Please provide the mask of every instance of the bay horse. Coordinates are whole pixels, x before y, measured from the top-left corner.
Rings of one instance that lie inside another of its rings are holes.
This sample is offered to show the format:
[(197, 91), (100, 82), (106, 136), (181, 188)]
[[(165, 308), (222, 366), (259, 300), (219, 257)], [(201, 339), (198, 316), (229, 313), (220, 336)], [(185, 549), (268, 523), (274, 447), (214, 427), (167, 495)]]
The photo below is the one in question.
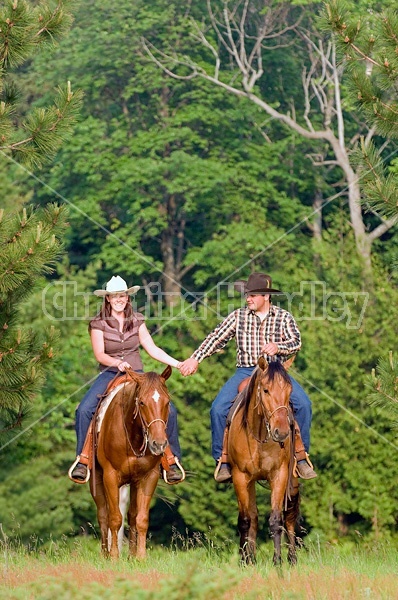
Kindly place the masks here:
[[(119, 487), (130, 483), (130, 502), (128, 512), (129, 538), (129, 556), (141, 559), (146, 557), (146, 540), (149, 521), (150, 503), (159, 479), (161, 457), (168, 444), (166, 432), (170, 398), (165, 382), (171, 375), (172, 368), (168, 366), (161, 375), (151, 372), (140, 374), (128, 369), (128, 381), (120, 386), (105, 413), (98, 436), (95, 468), (90, 483), (90, 490), (97, 507), (97, 516), (101, 534), (101, 547), (103, 555), (117, 559), (119, 555), (118, 542), (118, 532), (122, 525), (123, 519), (119, 506)], [(108, 529), (110, 536), (110, 547), (108, 551)]]
[(281, 547), (282, 535), (285, 528), (288, 539), (288, 560), (291, 565), (297, 562), (295, 543), (295, 526), (299, 512), (299, 491), (298, 480), (293, 476), (294, 456), (294, 420), (289, 401), (292, 386), (286, 369), (292, 364), (294, 357), (286, 362), (284, 367), (280, 362), (268, 363), (263, 356), (259, 358), (258, 365), (250, 379), (248, 386), (241, 392), (242, 402), (231, 423), (228, 438), (228, 455), (232, 470), (232, 478), (239, 507), (238, 527), (240, 538), (240, 556), (243, 563), (249, 564), (255, 562), (256, 542), (258, 527), (258, 514), (255, 485), (257, 481), (265, 480), (269, 482), (271, 493), (271, 511), (269, 519), (270, 530), (274, 545), (273, 561), (275, 565), (281, 565)]

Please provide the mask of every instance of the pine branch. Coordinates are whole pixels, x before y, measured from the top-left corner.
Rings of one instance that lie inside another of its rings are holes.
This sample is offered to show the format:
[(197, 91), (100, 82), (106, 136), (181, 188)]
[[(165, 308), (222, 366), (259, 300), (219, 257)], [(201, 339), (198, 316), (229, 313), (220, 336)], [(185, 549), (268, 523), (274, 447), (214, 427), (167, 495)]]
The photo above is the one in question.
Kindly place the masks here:
[(33, 8), (24, 0), (8, 0), (0, 12), (0, 150), (10, 153), (19, 162), (25, 164), (28, 168), (41, 167), (45, 161), (53, 158), (63, 141), (71, 134), (82, 103), (82, 91), (72, 92), (69, 81), (65, 89), (59, 88), (53, 105), (48, 108), (35, 108), (27, 118), (20, 130), (16, 128), (13, 119), (21, 94), (12, 83), (6, 83), (4, 79), (10, 69), (21, 64), (46, 44), (55, 42), (63, 37), (69, 29), (72, 21), (71, 10), (75, 4), (74, 0), (62, 0), (42, 2)]
[(52, 265), (59, 254), (62, 245), (59, 236), (66, 226), (66, 217), (67, 211), (64, 206), (50, 205), (44, 211), (34, 211), (32, 207), (26, 208), (20, 213), (9, 215), (0, 222), (0, 245), (2, 256), (2, 267), (0, 271), (0, 293), (9, 294), (13, 293), (28, 280), (31, 280), (41, 274), (48, 274), (52, 272)]
[(334, 32), (338, 49), (345, 60), (345, 65), (351, 75), (353, 96), (364, 114), (366, 119), (376, 130), (381, 135), (387, 137), (398, 137), (398, 105), (396, 101), (396, 88), (398, 80), (398, 62), (397, 47), (398, 15), (396, 11), (388, 10), (382, 13), (373, 13), (373, 19), (369, 22), (369, 16), (362, 21), (352, 19), (346, 5), (339, 0), (333, 0), (326, 3), (322, 21), (323, 27)]
[(6, 0), (4, 7), (0, 11), (0, 66), (6, 70), (18, 66), (24, 62), (41, 46), (49, 43), (53, 44), (64, 36), (69, 29), (73, 20), (72, 11), (76, 5), (76, 1), (66, 0), (59, 0), (55, 3), (41, 2), (39, 6), (33, 7), (24, 0)]
[(392, 219), (397, 217), (398, 195), (398, 176), (392, 172), (387, 174), (384, 162), (377, 149), (372, 143), (365, 144), (365, 140), (361, 139), (361, 145), (352, 156), (352, 160), (353, 164), (360, 168), (362, 192), (366, 200), (367, 206), (373, 211), (380, 214), (383, 218)]
[(18, 426), (25, 415), (31, 401), (42, 385), (48, 363), (52, 360), (57, 339), (57, 333), (52, 329), (47, 332), (35, 332), (22, 326), (21, 319), (22, 303), (35, 289), (37, 278), (50, 271), (62, 247), (62, 236), (66, 226), (67, 208), (49, 204), (46, 209), (36, 210), (30, 207), (17, 213), (5, 213), (0, 210), (0, 245), (2, 260), (0, 271), (0, 433), (9, 431)]
[(398, 362), (394, 359), (392, 351), (390, 351), (388, 357), (384, 357), (380, 358), (376, 369), (372, 371), (372, 376), (368, 378), (367, 385), (372, 391), (368, 396), (370, 403), (388, 410), (396, 420), (396, 424), (398, 427)]
[(70, 136), (82, 103), (83, 94), (80, 90), (72, 93), (69, 81), (66, 89), (58, 88), (58, 94), (54, 102), (54, 106), (46, 109), (35, 109), (24, 123), (23, 128), (28, 135), (24, 139), (0, 146), (0, 150), (11, 151), (12, 156), (18, 161), (30, 167), (40, 167), (44, 161), (53, 158), (63, 141)]

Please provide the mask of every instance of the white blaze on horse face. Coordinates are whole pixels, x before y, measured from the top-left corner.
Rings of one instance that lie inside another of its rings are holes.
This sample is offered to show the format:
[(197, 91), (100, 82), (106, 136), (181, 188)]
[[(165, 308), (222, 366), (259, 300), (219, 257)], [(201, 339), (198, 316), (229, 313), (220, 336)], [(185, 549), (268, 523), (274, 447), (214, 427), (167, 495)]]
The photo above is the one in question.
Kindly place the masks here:
[(156, 403), (157, 403), (160, 397), (160, 395), (156, 388), (155, 391), (152, 397)]

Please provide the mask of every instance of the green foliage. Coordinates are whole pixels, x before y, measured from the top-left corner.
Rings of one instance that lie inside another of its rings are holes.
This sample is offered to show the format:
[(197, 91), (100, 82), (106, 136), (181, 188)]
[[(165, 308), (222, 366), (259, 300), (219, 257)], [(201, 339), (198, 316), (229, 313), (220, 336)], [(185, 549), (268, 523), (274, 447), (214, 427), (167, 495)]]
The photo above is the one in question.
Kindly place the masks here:
[[(49, 453), (32, 464), (19, 466), (7, 480), (7, 486), (3, 488), (3, 492), (0, 502), (0, 512), (4, 516), (3, 525), (11, 538), (23, 540), (27, 544), (31, 544), (34, 537), (38, 538), (37, 543), (41, 544), (48, 539), (48, 533), (52, 531), (52, 535), (56, 540), (66, 533), (64, 523), (71, 521), (72, 506), (65, 492), (65, 485), (64, 478), (59, 475), (58, 457), (53, 460), (50, 447)], [(29, 490), (28, 495), (25, 490)]]
[(48, 3), (42, 2), (36, 7), (23, 0), (16, 2), (7, 0), (0, 13), (0, 150), (29, 167), (40, 167), (44, 161), (53, 157), (61, 144), (70, 134), (81, 105), (82, 95), (80, 91), (72, 92), (70, 82), (63, 88), (59, 88), (53, 106), (49, 108), (35, 109), (28, 115), (22, 125), (16, 124), (17, 104), (22, 95), (15, 83), (9, 77), (9, 71), (25, 62), (44, 46), (51, 44), (62, 38), (69, 29), (72, 19), (71, 10), (74, 4), (68, 0), (55, 1)]
[(308, 392), (313, 402), (314, 419), (311, 456), (322, 475), (310, 486), (305, 485), (302, 509), (306, 522), (310, 523), (314, 531), (328, 531), (330, 537), (360, 534), (375, 538), (394, 534), (396, 516), (394, 478), (391, 474), (396, 472), (394, 454), (396, 439), (391, 421), (386, 414), (369, 405), (364, 379), (378, 359), (381, 344), (394, 345), (394, 312), (388, 309), (396, 303), (396, 291), (386, 284), (383, 273), (375, 280), (375, 291), (358, 293), (361, 280), (359, 265), (356, 273), (352, 259), (348, 265), (344, 258), (352, 241), (345, 235), (340, 241), (332, 240), (321, 249), (324, 285), (313, 289), (312, 295), (317, 299), (315, 305), (308, 288), (308, 299), (312, 308), (312, 318), (308, 318), (305, 311), (297, 314), (303, 337), (304, 355), (298, 357), (299, 381)]
[(395, 117), (397, 110), (394, 91), (398, 76), (398, 62), (396, 50), (396, 32), (398, 28), (398, 12), (388, 9), (382, 12), (373, 12), (372, 18), (359, 18), (352, 14), (344, 3), (337, 0), (325, 3), (325, 24), (335, 33), (340, 51), (345, 55), (350, 72), (352, 84), (357, 93), (357, 103), (361, 107), (366, 121), (375, 126), (382, 137), (397, 137), (398, 129)]
[(28, 552), (17, 549), (5, 539), (1, 546), (1, 566), (3, 573), (0, 589), (1, 595), (14, 600), (23, 599), (30, 596), (51, 599), (55, 597), (67, 600), (78, 596), (83, 599), (108, 598), (126, 598), (172, 600), (187, 598), (194, 600), (208, 600), (229, 597), (249, 600), (255, 598), (272, 599), (286, 597), (307, 600), (309, 588), (313, 597), (329, 600), (347, 597), (358, 600), (369, 594), (384, 598), (393, 597), (397, 590), (396, 573), (397, 564), (396, 549), (388, 544), (378, 544), (368, 548), (359, 537), (355, 545), (327, 545), (319, 539), (299, 554), (299, 568), (294, 571), (285, 566), (277, 570), (272, 565), (272, 553), (269, 546), (259, 549), (257, 566), (238, 568), (237, 553), (212, 545), (201, 539), (186, 539), (184, 552), (176, 551), (173, 546), (150, 551), (147, 561), (141, 562), (129, 560), (123, 556), (118, 562), (111, 563), (99, 557), (97, 550), (85, 540), (70, 547), (63, 540), (60, 544), (52, 539), (46, 550)]
[(43, 331), (34, 333), (21, 325), (22, 304), (34, 291), (38, 276), (52, 272), (54, 263), (62, 247), (61, 236), (65, 227), (66, 209), (55, 205), (49, 205), (45, 210), (37, 211), (24, 209), (18, 213), (1, 213), (0, 234), (2, 253), (2, 264), (0, 280), (0, 299), (1, 305), (0, 330), (0, 368), (1, 390), (0, 402), (1, 436), (19, 426), (33, 397), (43, 383), (46, 366), (53, 356), (53, 347), (56, 337), (54, 329), (50, 329), (47, 334)]
[(398, 177), (394, 170), (386, 171), (385, 162), (376, 147), (371, 143), (365, 144), (362, 139), (361, 147), (358, 150), (354, 159), (361, 169), (361, 182), (365, 195), (365, 201), (370, 210), (376, 211), (387, 219), (395, 219), (397, 214), (397, 202), (398, 198), (397, 189)]
[(26, 180), (26, 175), (19, 167), (19, 166), (12, 163), (0, 153), (0, 185), (2, 192), (2, 208), (7, 211), (20, 209), (25, 204), (30, 203), (32, 196), (32, 191), (28, 190), (24, 193), (21, 187)]
[[(283, 164), (291, 157), (292, 149), (288, 144), (270, 145), (261, 135), (259, 110), (242, 100), (227, 97), (204, 82), (194, 86), (184, 82), (173, 85), (140, 51), (139, 37), (151, 35), (170, 43), (177, 36), (180, 49), (188, 48), (190, 44), (179, 6), (160, 2), (149, 8), (137, 1), (137, 11), (132, 11), (122, 3), (116, 12), (108, 3), (100, 7), (107, 18), (98, 25), (95, 5), (89, 5), (80, 11), (76, 24), (55, 58), (63, 73), (71, 75), (81, 83), (90, 110), (83, 109), (85, 118), (78, 126), (73, 140), (64, 148), (50, 174), (49, 184), (72, 203), (70, 248), (72, 262), (85, 267), (92, 256), (99, 256), (108, 276), (123, 264), (126, 270), (151, 281), (163, 270), (163, 285), (172, 287), (178, 294), (183, 276), (187, 287), (195, 261), (201, 261), (219, 245), (219, 235), (226, 244), (227, 229), (232, 228), (236, 247), (251, 232), (256, 240), (251, 249), (242, 247), (241, 254), (252, 255), (260, 245), (265, 227), (270, 242), (281, 236), (281, 227), (289, 227), (306, 214), (297, 198), (303, 178), (292, 175), (288, 179)], [(48, 80), (47, 57), (43, 55), (35, 64), (46, 89)], [(43, 203), (48, 197), (48, 191), (38, 190)], [(309, 171), (309, 160), (301, 159), (303, 169)], [(100, 76), (94, 73), (100, 56), (101, 60)], [(133, 33), (126, 37), (126, 29)]]
[[(19, 315), (38, 333), (53, 326), (60, 331), (61, 344), (41, 393), (37, 395), (22, 429), (6, 447), (0, 472), (1, 515), (7, 534), (29, 546), (32, 534), (40, 547), (49, 542), (52, 528), (58, 537), (94, 532), (96, 520), (94, 506), (87, 487), (73, 485), (65, 475), (75, 455), (74, 410), (97, 371), (86, 326), (98, 307), (89, 291), (101, 286), (116, 271), (130, 283), (148, 285), (135, 296), (136, 308), (145, 313), (156, 343), (179, 360), (187, 358), (209, 332), (231, 309), (242, 305), (242, 298), (232, 290), (232, 283), (258, 269), (270, 273), (276, 285), (288, 294), (281, 304), (295, 315), (303, 335), (303, 347), (294, 366), (295, 374), (313, 400), (314, 418), (311, 454), (319, 479), (303, 484), (302, 513), (307, 545), (319, 538), (328, 542), (370, 540), (396, 537), (395, 438), (386, 412), (367, 404), (364, 380), (376, 364), (380, 346), (394, 348), (396, 292), (394, 280), (377, 265), (392, 255), (396, 246), (393, 235), (379, 239), (375, 254), (375, 292), (364, 305), (362, 271), (348, 223), (344, 198), (322, 208), (321, 240), (313, 241), (311, 208), (317, 193), (329, 200), (341, 175), (325, 168), (321, 175), (314, 170), (310, 156), (330, 157), (325, 145), (290, 134), (247, 101), (228, 96), (204, 82), (180, 81), (173, 83), (142, 54), (139, 40), (142, 35), (188, 53), (192, 46), (191, 29), (183, 20), (186, 13), (200, 19), (205, 8), (203, 3), (119, 2), (116, 8), (109, 0), (82, 4), (69, 36), (61, 41), (57, 52), (38, 55), (27, 72), (16, 73), (16, 80), (33, 100), (37, 116), (51, 100), (54, 81), (78, 80), (85, 94), (82, 115), (73, 135), (63, 146), (51, 168), (43, 168), (42, 182), (22, 181), (21, 191), (45, 205), (56, 191), (70, 206), (71, 226), (64, 235), (68, 256), (53, 276), (25, 301)], [(219, 553), (223, 543), (236, 549), (237, 506), (233, 488), (214, 483), (210, 443), (209, 408), (218, 391), (234, 370), (235, 352), (232, 342), (223, 352), (203, 362), (194, 378), (182, 378), (175, 369), (168, 385), (179, 412), (179, 428), (187, 480), (177, 487), (159, 484), (150, 515), (150, 543), (156, 548), (161, 544), (188, 550), (198, 541)], [(303, 101), (300, 83), (302, 47), (275, 49), (260, 91), (290, 111), (292, 97), (299, 107)], [(261, 544), (268, 541), (269, 489), (258, 485)], [(351, 112), (354, 102), (347, 100), (346, 136), (355, 137), (361, 124)], [(156, 285), (174, 282), (172, 306), (156, 295)], [(46, 489), (54, 487), (55, 503), (45, 496), (40, 513), (32, 509)], [(161, 366), (143, 353), (144, 368), (160, 371)], [(10, 172), (6, 182), (10, 203), (15, 201), (11, 186), (15, 174)], [(7, 98), (12, 105), (16, 96), (10, 86)], [(206, 54), (199, 52), (200, 64), (206, 65)]]
[[(325, 25), (334, 32), (341, 52), (344, 53), (349, 69), (349, 79), (352, 89), (357, 97), (357, 103), (367, 122), (371, 124), (381, 136), (398, 139), (396, 90), (398, 79), (397, 36), (398, 24), (398, 13), (394, 10), (385, 8), (381, 11), (375, 11), (371, 19), (358, 20), (346, 6), (338, 0), (325, 4)], [(362, 140), (361, 151), (357, 153), (355, 160), (361, 169), (363, 190), (367, 207), (392, 223), (396, 223), (398, 218), (398, 179), (394, 161), (388, 170), (380, 153), (372, 143), (366, 143)], [(385, 407), (391, 402), (391, 410), (395, 412), (396, 390), (384, 359), (380, 359), (375, 386), (376, 392), (369, 397), (374, 404), (379, 403)], [(392, 269), (396, 268), (396, 253), (392, 258)], [(391, 371), (395, 368), (391, 357)]]
[(47, 109), (34, 109), (23, 124), (27, 137), (14, 143), (9, 143), (8, 148), (12, 150), (12, 156), (18, 161), (30, 167), (41, 167), (43, 159), (48, 160), (54, 156), (62, 143), (70, 134), (80, 108), (82, 95), (80, 91), (72, 93), (69, 81), (66, 89), (58, 88), (58, 93), (54, 100), (54, 106)]
[(394, 357), (391, 350), (389, 356), (380, 358), (376, 367), (372, 372), (372, 376), (368, 380), (368, 387), (374, 391), (369, 394), (369, 399), (374, 405), (383, 407), (391, 416), (396, 426), (398, 426), (398, 368), (397, 361)]
[[(398, 137), (396, 90), (398, 78), (398, 62), (396, 48), (396, 32), (398, 28), (398, 12), (387, 8), (382, 12), (374, 11), (370, 17), (360, 18), (342, 2), (335, 0), (325, 3), (324, 26), (334, 32), (340, 53), (345, 57), (345, 65), (348, 69), (348, 80), (351, 96), (365, 119), (381, 136), (394, 139)], [(395, 218), (397, 210), (397, 178), (394, 171), (386, 172), (385, 161), (373, 143), (362, 140), (361, 147), (357, 154), (356, 161), (361, 168), (361, 183), (366, 200), (371, 210), (376, 211), (387, 219)]]
[(71, 24), (72, 18), (70, 11), (77, 2), (54, 0), (50, 3), (41, 3), (37, 6), (32, 6), (24, 0), (15, 1), (7, 0), (0, 14), (0, 63), (3, 69), (19, 65), (31, 57), (38, 48), (44, 44), (53, 43), (64, 36)]
[[(37, 544), (43, 544), (48, 538), (48, 515), (46, 511), (37, 511), (34, 518), (35, 528), (29, 530), (33, 508), (26, 512), (24, 503), (29, 501), (30, 493), (38, 497), (43, 489), (52, 487), (49, 481), (53, 480), (54, 489), (62, 490), (62, 504), (56, 524), (57, 533), (56, 538), (78, 533), (89, 528), (88, 523), (95, 523), (95, 510), (89, 491), (85, 486), (76, 486), (67, 478), (67, 471), (75, 455), (74, 411), (91, 381), (97, 374), (97, 365), (94, 358), (87, 329), (88, 321), (98, 310), (93, 297), (89, 298), (88, 289), (95, 288), (95, 270), (77, 273), (65, 260), (57, 268), (62, 280), (54, 279), (45, 286), (42, 281), (39, 289), (23, 303), (23, 313), (25, 320), (34, 324), (34, 329), (39, 332), (54, 327), (59, 333), (60, 338), (55, 356), (46, 370), (46, 380), (40, 394), (36, 394), (35, 399), (23, 421), (23, 429), (15, 431), (13, 437), (9, 439), (2, 458), (3, 469), (0, 473), (0, 487), (4, 505), (2, 516), (3, 523), (12, 539), (19, 535), (22, 542), (28, 545), (33, 531), (39, 537)], [(24, 501), (14, 483), (16, 476), (22, 489), (29, 490)], [(39, 475), (32, 477), (32, 461), (44, 476), (45, 485)], [(52, 458), (49, 465), (49, 454)]]

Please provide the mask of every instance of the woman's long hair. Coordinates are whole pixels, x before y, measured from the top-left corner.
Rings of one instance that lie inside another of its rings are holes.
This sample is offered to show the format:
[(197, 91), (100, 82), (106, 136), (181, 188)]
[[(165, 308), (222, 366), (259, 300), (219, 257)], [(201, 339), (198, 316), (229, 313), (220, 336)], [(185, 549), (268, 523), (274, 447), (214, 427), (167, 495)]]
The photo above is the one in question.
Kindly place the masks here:
[[(134, 322), (134, 314), (132, 306), (130, 299), (129, 299), (124, 309), (124, 331), (129, 331), (133, 328)], [(109, 321), (112, 317), (111, 313), (112, 309), (111, 305), (107, 297), (105, 296), (103, 303), (99, 312), (96, 316), (95, 319), (99, 318), (103, 320)]]

